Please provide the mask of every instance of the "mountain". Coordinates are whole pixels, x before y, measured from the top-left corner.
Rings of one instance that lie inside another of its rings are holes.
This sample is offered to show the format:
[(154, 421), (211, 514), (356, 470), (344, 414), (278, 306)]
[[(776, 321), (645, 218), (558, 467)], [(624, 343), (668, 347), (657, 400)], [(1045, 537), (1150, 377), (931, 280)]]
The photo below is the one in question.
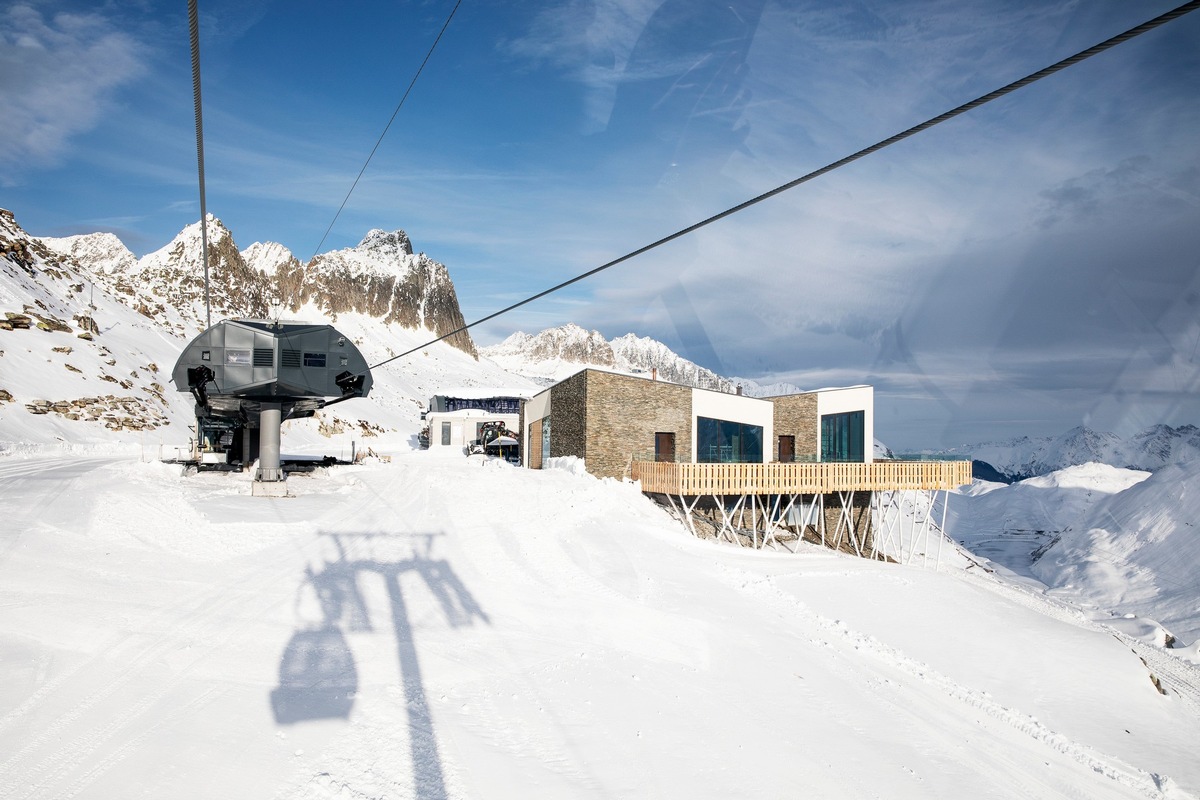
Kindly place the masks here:
[[(194, 418), (191, 395), (170, 384), (170, 371), (183, 348), (205, 325), (203, 283), (198, 224), (188, 226), (167, 246), (139, 260), (111, 233), (40, 239), (21, 229), (11, 212), (0, 210), (0, 452), (50, 446), (107, 450), (148, 446), (187, 447)], [(455, 329), (463, 320), (447, 270), (425, 255), (414, 255), (404, 232), (371, 231), (359, 246), (332, 253), (303, 266), (280, 244), (256, 243), (240, 253), (229, 230), (214, 217), (209, 219), (213, 320), (235, 316), (267, 317), (282, 312), (307, 321), (332, 323), (358, 346), (370, 364), (389, 363), (375, 371), (372, 395), (321, 411), (315, 419), (287, 421), (283, 430), (287, 452), (345, 453), (355, 445), (395, 450), (413, 446), (421, 426), (420, 414), (430, 396), (452, 386), (503, 386), (521, 390), (535, 386), (478, 357), (467, 335), (423, 347), (435, 335)], [(392, 361), (393, 355), (420, 348), (408, 358)]]
[(294, 313), (306, 304), (314, 304), (336, 319), (338, 314), (353, 311), (408, 328), (425, 328), (441, 336), (457, 331), (445, 341), (474, 356), (478, 354), (468, 332), (458, 330), (466, 325), (446, 266), (421, 253), (414, 255), (408, 235), (402, 230), (391, 232), (374, 229), (355, 247), (316, 256), (304, 266), (284, 248), (261, 246), (252, 254), (260, 271), (273, 260), (280, 303)]
[(1130, 469), (1154, 471), (1170, 465), (1200, 458), (1200, 429), (1193, 425), (1174, 426), (1156, 425), (1127, 438), (1122, 438), (1111, 433), (1099, 432), (1080, 426), (1056, 437), (1036, 438), (1022, 437), (1007, 441), (963, 446), (940, 452), (944, 455), (967, 456), (994, 469), (997, 478), (1009, 482), (1046, 474), (1069, 467), (1094, 462)]
[[(20, 228), (11, 212), (0, 210), (0, 421), (4, 422), (0, 437), (13, 445), (60, 442), (78, 446), (109, 442), (174, 425), (185, 443), (189, 403), (178, 402), (169, 383), (169, 372), (178, 350), (165, 345), (158, 325), (109, 292), (108, 276), (86, 269), (75, 257), (58, 253)], [(87, 252), (106, 252), (122, 258), (122, 250), (111, 239), (99, 238), (79, 245)]]
[[(255, 243), (243, 252), (238, 249), (232, 234), (216, 216), (208, 215), (208, 232), (210, 302), (213, 317), (269, 318), (284, 312), (295, 314), (307, 305), (336, 322), (339, 313), (355, 312), (407, 328), (426, 329), (440, 337), (465, 325), (447, 268), (423, 253), (415, 255), (406, 232), (371, 230), (358, 246), (317, 256), (305, 265), (286, 248), (276, 243)], [(72, 258), (91, 273), (95, 281), (139, 312), (181, 335), (204, 328), (205, 316), (201, 231), (199, 222), (189, 225), (168, 245), (138, 260), (110, 233), (41, 240), (50, 250)], [(448, 338), (450, 344), (475, 357), (475, 345), (465, 330)]]
[(978, 481), (952, 499), (948, 508), (949, 530), (955, 539), (992, 568), (1010, 571), (1032, 585), (1085, 609), (1097, 619), (1132, 636), (1164, 646), (1172, 642), (1195, 645), (1200, 639), (1200, 610), (1196, 602), (1195, 566), (1200, 562), (1200, 538), (1195, 530), (1200, 513), (1200, 459), (1162, 467), (1153, 473), (1094, 463), (1077, 465), (1007, 485)]
[(573, 323), (532, 334), (516, 332), (499, 344), (481, 349), (481, 354), (512, 372), (546, 384), (561, 380), (585, 367), (595, 367), (630, 374), (655, 374), (663, 381), (726, 392), (734, 392), (737, 385), (713, 372), (683, 358), (658, 341), (630, 334), (607, 341), (598, 331), (588, 331)]

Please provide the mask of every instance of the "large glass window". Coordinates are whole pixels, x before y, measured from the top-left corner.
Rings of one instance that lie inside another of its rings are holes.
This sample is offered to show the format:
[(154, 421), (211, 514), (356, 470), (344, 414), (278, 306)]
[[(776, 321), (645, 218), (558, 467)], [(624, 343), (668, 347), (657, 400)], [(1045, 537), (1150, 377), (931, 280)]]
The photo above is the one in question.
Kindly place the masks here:
[(864, 462), (864, 429), (865, 411), (855, 411), (821, 416), (821, 461), (826, 462)]
[(754, 425), (702, 417), (697, 417), (697, 461), (705, 463), (761, 463), (763, 450), (763, 427)]
[(542, 419), (542, 428), (541, 432), (542, 436), (541, 446), (542, 452), (542, 461), (543, 465), (549, 460), (551, 451), (551, 418), (548, 416)]

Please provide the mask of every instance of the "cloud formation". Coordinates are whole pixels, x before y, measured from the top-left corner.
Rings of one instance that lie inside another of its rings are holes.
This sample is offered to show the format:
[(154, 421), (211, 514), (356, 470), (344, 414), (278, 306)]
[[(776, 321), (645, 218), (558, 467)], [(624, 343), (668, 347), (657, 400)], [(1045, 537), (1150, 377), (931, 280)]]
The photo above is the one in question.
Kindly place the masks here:
[(116, 28), (99, 13), (58, 13), (46, 20), (38, 9), (22, 2), (0, 12), (0, 108), (0, 140), (6, 144), (0, 150), (0, 182), (10, 183), (30, 168), (51, 165), (65, 154), (69, 138), (92, 127), (119, 88), (142, 74), (144, 67), (145, 50), (135, 38)]

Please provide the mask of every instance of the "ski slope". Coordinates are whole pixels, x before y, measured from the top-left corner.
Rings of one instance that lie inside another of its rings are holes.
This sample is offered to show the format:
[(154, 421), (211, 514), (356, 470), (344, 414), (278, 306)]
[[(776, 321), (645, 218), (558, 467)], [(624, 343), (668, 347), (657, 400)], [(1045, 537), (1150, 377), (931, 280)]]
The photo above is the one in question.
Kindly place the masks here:
[(693, 539), (630, 484), (598, 480), (575, 469), (521, 470), (496, 462), (415, 452), (289, 479), (290, 499), (252, 498), (247, 475), (181, 475), (179, 467), (121, 456), (12, 455), (0, 462), (0, 798), (666, 798), (795, 797), (1182, 798), (1200, 795), (1200, 672), (1194, 666), (1114, 633), (1054, 600), (975, 571), (936, 571), (869, 562), (814, 548), (796, 555), (753, 552)]

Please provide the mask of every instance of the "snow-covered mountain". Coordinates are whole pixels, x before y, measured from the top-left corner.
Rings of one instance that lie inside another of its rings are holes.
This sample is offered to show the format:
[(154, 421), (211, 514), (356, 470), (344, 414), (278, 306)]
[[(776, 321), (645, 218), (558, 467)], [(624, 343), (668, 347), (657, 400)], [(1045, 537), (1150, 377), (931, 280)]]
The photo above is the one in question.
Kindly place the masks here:
[(1200, 458), (1200, 429), (1193, 425), (1174, 426), (1156, 425), (1127, 438), (1122, 438), (1111, 433), (1099, 432), (1080, 426), (1056, 437), (1037, 438), (1023, 437), (1006, 441), (963, 446), (941, 452), (947, 455), (966, 456), (991, 466), (1007, 481), (1016, 481), (1091, 462), (1132, 469), (1154, 471), (1170, 465)]
[(680, 356), (656, 340), (631, 333), (608, 341), (597, 331), (587, 331), (574, 323), (532, 334), (516, 332), (499, 344), (481, 349), (480, 353), (510, 371), (547, 384), (566, 378), (579, 370), (590, 366), (631, 374), (653, 374), (656, 370), (659, 380), (728, 392), (736, 391), (736, 384)]
[(1105, 624), (1142, 639), (1165, 644), (1169, 636), (1186, 645), (1200, 641), (1200, 613), (1195, 565), (1200, 562), (1200, 538), (1195, 527), (1200, 516), (1200, 459), (1147, 472), (1094, 463), (1078, 465), (1008, 485), (977, 481), (949, 503), (950, 532), (973, 554), (1084, 607)]
[[(317, 256), (304, 265), (288, 249), (276, 243), (256, 243), (240, 252), (231, 233), (216, 216), (208, 215), (208, 238), (212, 315), (217, 318), (233, 317), (266, 318), (312, 306), (331, 319), (350, 311), (409, 328), (424, 328), (442, 336), (465, 325), (447, 268), (423, 253), (414, 254), (406, 232), (371, 230), (358, 246)], [(200, 222), (189, 225), (167, 246), (138, 259), (112, 234), (102, 233), (42, 240), (52, 251), (71, 257), (94, 276), (96, 282), (144, 315), (182, 335), (204, 323), (204, 282)], [(474, 356), (476, 350), (467, 332), (460, 332), (447, 341)]]
[[(170, 245), (138, 259), (110, 233), (41, 240), (22, 230), (10, 212), (0, 212), (0, 449), (62, 444), (102, 447), (156, 444), (187, 445), (193, 420), (192, 397), (170, 384), (170, 371), (183, 347), (205, 326), (199, 223), (187, 227)], [(454, 289), (445, 267), (422, 254), (414, 255), (405, 233), (371, 231), (359, 246), (318, 257), (305, 267), (281, 245), (257, 243), (240, 253), (229, 230), (210, 216), (209, 233), (213, 318), (281, 316), (333, 323), (357, 345), (371, 365), (390, 359), (462, 324)], [(451, 342), (440, 342), (376, 371), (372, 395), (322, 411), (315, 419), (287, 422), (283, 440), (291, 452), (348, 449), (353, 439), (364, 447), (407, 447), (420, 429), (419, 415), (429, 397), (448, 386), (534, 387), (490, 362), (479, 361), (466, 334)]]

